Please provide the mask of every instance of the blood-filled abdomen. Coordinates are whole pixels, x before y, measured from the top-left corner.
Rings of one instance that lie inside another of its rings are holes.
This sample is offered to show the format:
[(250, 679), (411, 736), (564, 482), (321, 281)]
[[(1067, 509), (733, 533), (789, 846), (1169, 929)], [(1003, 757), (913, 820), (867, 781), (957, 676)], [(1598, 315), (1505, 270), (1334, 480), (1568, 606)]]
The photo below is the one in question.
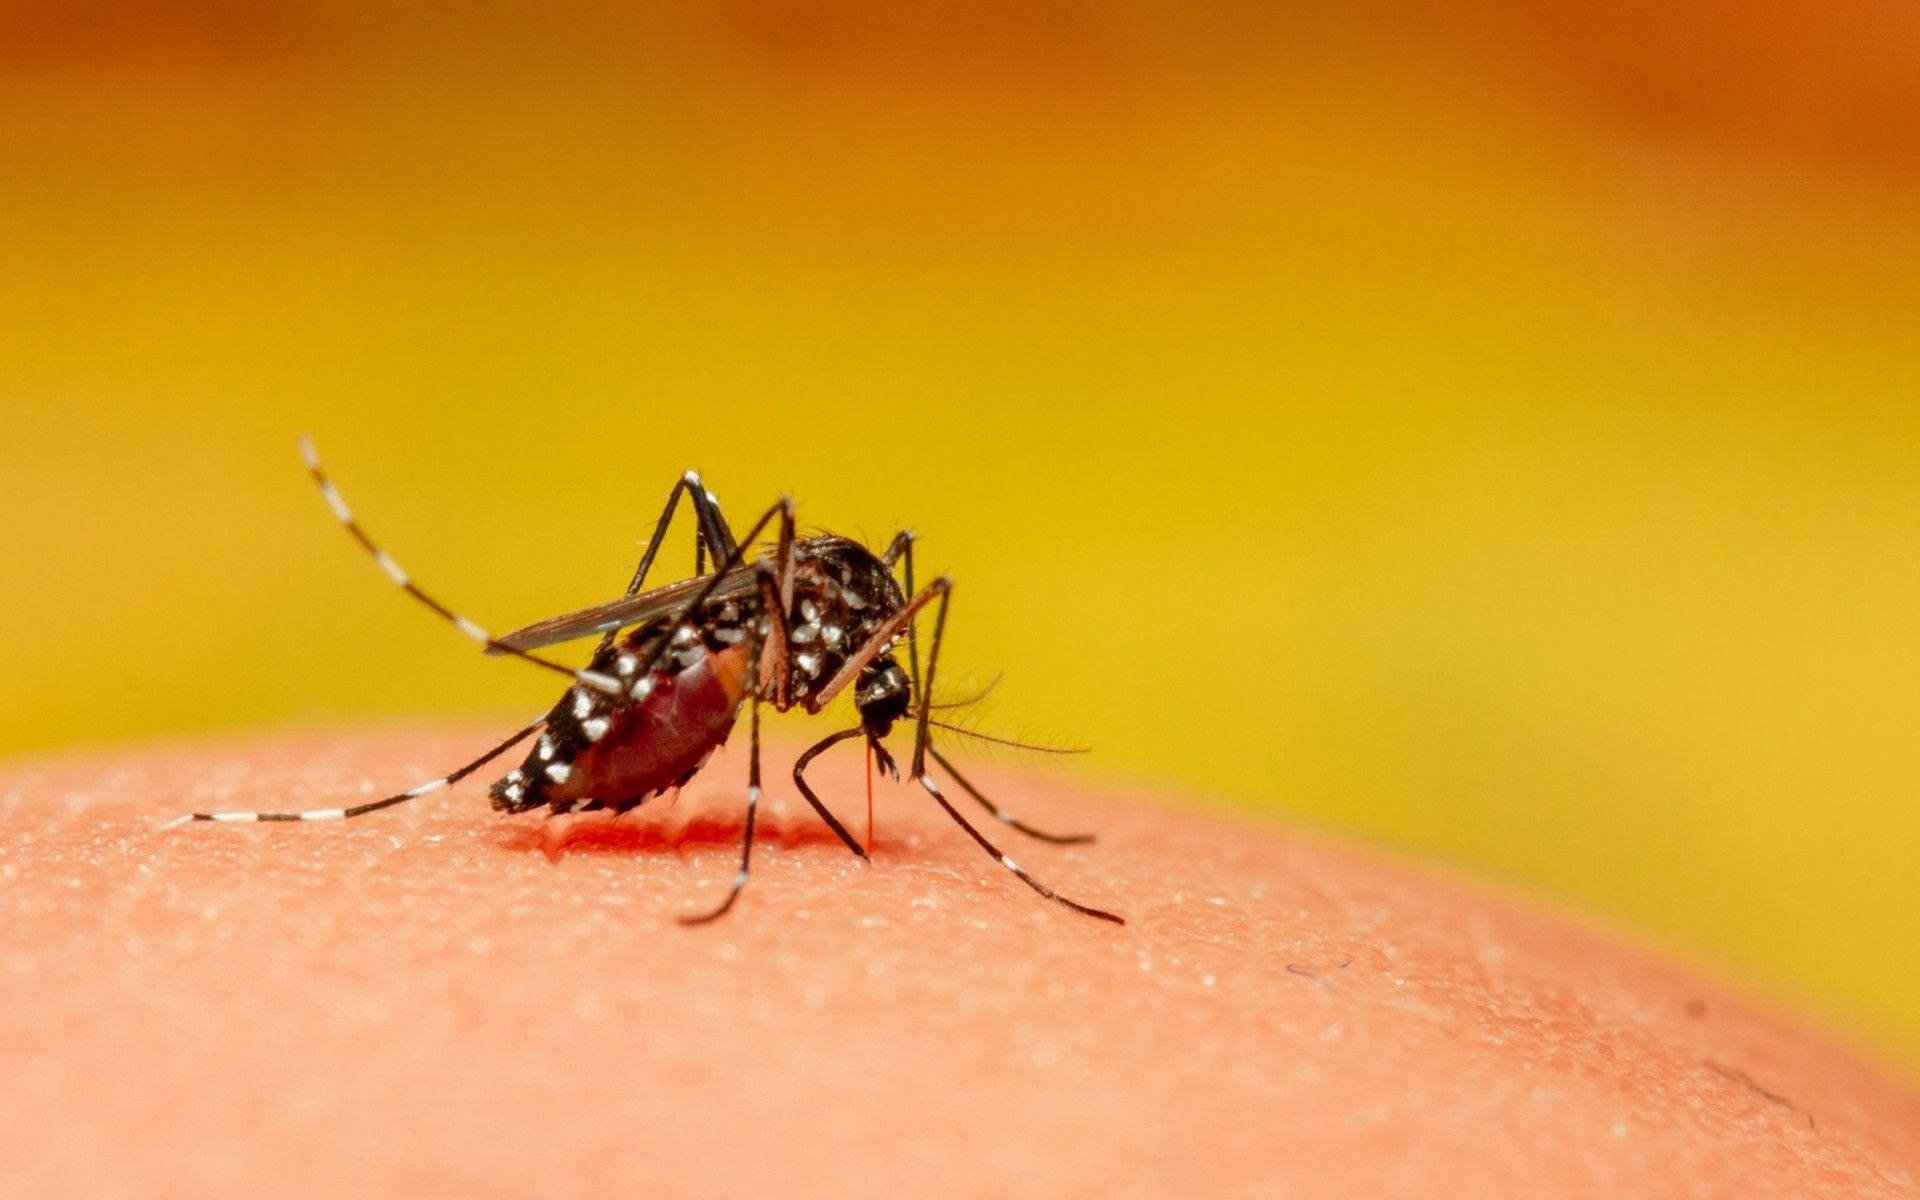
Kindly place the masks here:
[(652, 691), (631, 707), (610, 713), (611, 726), (601, 738), (577, 754), (566, 782), (549, 786), (548, 800), (579, 802), (591, 797), (610, 807), (623, 807), (685, 782), (730, 735), (744, 690), (745, 650), (735, 647), (705, 657), (675, 674), (655, 671)]
[[(520, 767), (495, 784), (491, 793), (495, 808), (518, 813), (548, 803), (557, 812), (604, 807), (626, 809), (655, 794), (685, 783), (729, 736), (746, 686), (746, 650), (736, 645), (701, 653), (689, 663), (683, 653), (668, 657), (686, 665), (650, 672), (643, 696), (621, 705), (604, 695), (577, 686), (550, 714), (537, 746)], [(631, 646), (616, 649), (608, 665), (619, 663), (621, 649), (631, 654)]]

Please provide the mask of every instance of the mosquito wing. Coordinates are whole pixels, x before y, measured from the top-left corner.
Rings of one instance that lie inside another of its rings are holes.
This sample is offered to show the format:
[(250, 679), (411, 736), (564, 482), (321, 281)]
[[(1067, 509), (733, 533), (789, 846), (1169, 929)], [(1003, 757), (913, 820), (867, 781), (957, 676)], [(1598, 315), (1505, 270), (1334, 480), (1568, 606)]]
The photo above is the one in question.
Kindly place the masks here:
[[(496, 638), (500, 646), (525, 651), (645, 623), (681, 611), (712, 579), (711, 575), (695, 577), (631, 595), (610, 602), (542, 620)], [(715, 587), (710, 600), (738, 599), (754, 595), (759, 587), (755, 570), (750, 567), (739, 567), (728, 573)], [(500, 651), (489, 648), (490, 655)]]

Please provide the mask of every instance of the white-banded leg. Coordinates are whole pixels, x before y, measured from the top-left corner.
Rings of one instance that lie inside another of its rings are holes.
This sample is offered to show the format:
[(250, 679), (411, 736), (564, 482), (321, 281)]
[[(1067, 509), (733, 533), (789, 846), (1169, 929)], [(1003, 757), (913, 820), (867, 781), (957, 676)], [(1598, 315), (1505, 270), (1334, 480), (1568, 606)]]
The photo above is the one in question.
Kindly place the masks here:
[(999, 849), (966, 819), (947, 799), (930, 776), (919, 774), (918, 781), (950, 817), (979, 845), (1002, 866), (1039, 894), (1068, 908), (1088, 916), (1117, 924), (1125, 924), (1125, 918), (1118, 914), (1084, 905), (1065, 897), (1039, 882)]
[(698, 472), (690, 470), (683, 474), (681, 482), (694, 507), (700, 536), (696, 541), (695, 576), (704, 573), (705, 564), (702, 560), (703, 546), (705, 553), (716, 567), (738, 548), (731, 530), (721, 513), (719, 498), (706, 488)]
[(762, 793), (759, 707), (760, 703), (760, 687), (758, 662), (760, 646), (757, 638), (750, 644), (748, 689), (750, 713), (749, 776), (746, 811), (739, 867), (727, 894), (717, 907), (703, 914), (679, 917), (683, 925), (701, 925), (717, 919), (729, 911), (748, 882), (758, 806)]
[(937, 748), (929, 745), (928, 752), (962, 789), (1000, 822), (1036, 840), (1058, 845), (1086, 844), (1096, 840), (1092, 834), (1059, 835), (1043, 831), (1022, 822), (1011, 813), (987, 798), (940, 753)]
[[(951, 583), (944, 578), (935, 584), (942, 584), (924, 680), (920, 684), (914, 755), (910, 774), (963, 830), (1004, 867), (1038, 893), (1066, 907), (1094, 918), (1124, 925), (1125, 919), (1117, 914), (1080, 904), (1043, 885), (1001, 851), (955, 809), (925, 770), (925, 756), (930, 750), (930, 706), (925, 699), (932, 693), (950, 600)], [(1049, 840), (1054, 839), (1022, 825), (978, 793), (935, 751), (935, 758), (963, 787), (1001, 820), (1034, 836)]]
[(809, 713), (818, 713), (858, 676), (887, 646), (904, 633), (911, 638), (915, 620), (921, 610), (935, 599), (939, 601), (933, 645), (930, 650), (925, 681), (915, 680), (917, 715), (915, 749), (911, 777), (918, 778), (924, 774), (924, 753), (927, 742), (930, 714), (923, 698), (930, 695), (953, 582), (950, 576), (941, 576), (911, 597), (901, 610), (882, 625), (852, 654), (835, 674), (807, 702)]
[[(681, 608), (673, 623), (677, 631), (686, 628), (690, 616), (699, 611), (731, 573), (742, 567), (746, 549), (777, 519), (781, 562), (775, 569), (790, 581), (794, 539), (794, 505), (791, 496), (783, 496), (757, 519), (735, 546), (726, 559)], [(637, 688), (644, 684), (650, 686), (650, 673), (676, 643), (675, 637), (662, 637), (631, 674)]]
[(184, 814), (160, 825), (161, 830), (172, 829), (193, 821), (231, 822), (236, 823), (271, 821), (323, 821), (353, 818), (403, 803), (440, 790), (462, 780), (541, 729), (546, 722), (542, 719), (527, 726), (474, 760), (451, 773), (388, 797), (349, 807), (280, 812), (236, 811)]
[(925, 754), (929, 747), (931, 710), (927, 700), (932, 694), (951, 596), (951, 581), (944, 577), (935, 583), (941, 585), (933, 635), (929, 650), (925, 678), (916, 681), (919, 695), (918, 700), (914, 751), (910, 772), (910, 778), (925, 780)]
[[(807, 711), (819, 713), (889, 645), (905, 631), (911, 638), (916, 616), (932, 600), (939, 598), (942, 628), (952, 581), (943, 575), (910, 599), (899, 611), (872, 634), (857, 648), (832, 678), (807, 701)], [(856, 847), (856, 852), (866, 855), (817, 799), (799, 774), (806, 762), (845, 736), (865, 730), (853, 730), (844, 735), (835, 735), (817, 745), (803, 756), (795, 771), (796, 782), (817, 811), (850, 847)], [(920, 704), (920, 736), (924, 738), (926, 729), (926, 705)], [(894, 546), (910, 545), (909, 534), (895, 537)], [(897, 779), (897, 769), (888, 757), (888, 765)], [(875, 741), (874, 746), (883, 756), (886, 752)]]
[(547, 669), (561, 673), (592, 689), (614, 695), (622, 693), (620, 680), (597, 672), (576, 669), (499, 642), (482, 627), (451, 609), (413, 583), (406, 571), (366, 534), (337, 490), (323, 470), (312, 442), (303, 435), (300, 440), (301, 451), (308, 470), (331, 511), (344, 528), (367, 552), (392, 582), (449, 623), (460, 632), (489, 650), (508, 654)]
[[(499, 638), (503, 652), (516, 652), (596, 634), (603, 635), (602, 646), (611, 645), (604, 637), (628, 626), (661, 621), (681, 637), (690, 617), (722, 591), (731, 599), (739, 599), (743, 591), (761, 587), (758, 575), (769, 575), (778, 587), (791, 585), (794, 557), (794, 508), (790, 497), (783, 497), (760, 517), (717, 565), (713, 574), (695, 576), (687, 580), (636, 593), (608, 603), (542, 620)], [(778, 552), (745, 567), (745, 551), (778, 518)], [(636, 659), (626, 677), (640, 679), (679, 641), (663, 641), (643, 663)], [(778, 604), (765, 608), (770, 617), (777, 616)]]
[(947, 594), (952, 586), (951, 577), (942, 576), (909, 600), (904, 607), (875, 631), (846, 661), (841, 667), (808, 701), (806, 706), (809, 713), (819, 713), (847, 686), (896, 638), (912, 629), (914, 618), (929, 603), (938, 597), (941, 601), (941, 613), (945, 611)]
[(806, 767), (824, 751), (848, 739), (862, 735), (865, 731), (861, 725), (829, 735), (803, 753), (796, 761), (793, 770), (793, 779), (798, 789), (816, 813), (855, 855), (863, 859), (870, 858), (867, 849), (854, 839), (808, 784), (804, 775)]
[(916, 533), (911, 528), (901, 530), (892, 538), (880, 557), (882, 564), (890, 568), (904, 557), (910, 557), (911, 547), (916, 539)]
[[(726, 560), (736, 547), (733, 536), (720, 511), (718, 498), (706, 488), (697, 472), (689, 470), (677, 481), (671, 490), (625, 593), (629, 597), (639, 593), (667, 535), (681, 495), (688, 495), (696, 518), (694, 576), (703, 575), (708, 555), (716, 565)], [(606, 631), (595, 654), (606, 651), (619, 634), (619, 628)]]

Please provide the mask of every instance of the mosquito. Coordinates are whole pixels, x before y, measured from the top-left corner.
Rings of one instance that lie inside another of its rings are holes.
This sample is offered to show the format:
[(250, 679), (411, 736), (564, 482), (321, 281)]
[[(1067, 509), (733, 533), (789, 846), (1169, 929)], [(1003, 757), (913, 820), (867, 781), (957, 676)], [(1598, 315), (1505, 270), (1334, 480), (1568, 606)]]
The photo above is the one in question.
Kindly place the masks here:
[[(982, 850), (1036, 893), (1078, 913), (1121, 925), (1123, 916), (1076, 902), (1040, 882), (1001, 850), (954, 806), (928, 770), (928, 758), (1000, 823), (1038, 841), (1064, 845), (1089, 842), (1091, 835), (1053, 835), (1024, 823), (981, 793), (931, 742), (934, 727), (968, 733), (935, 719), (931, 700), (953, 584), (947, 575), (915, 589), (912, 530), (901, 531), (877, 555), (861, 542), (831, 534), (797, 536), (793, 500), (783, 496), (737, 538), (698, 473), (689, 471), (674, 483), (624, 595), (611, 602), (549, 618), (497, 637), (426, 592), (365, 532), (324, 470), (309, 438), (299, 443), (307, 471), (336, 519), (393, 583), (491, 654), (510, 656), (571, 678), (569, 690), (543, 715), (456, 771), (393, 795), (351, 807), (285, 812), (194, 812), (166, 823), (344, 820), (390, 808), (457, 783), (524, 742), (538, 738), (522, 762), (490, 786), (492, 808), (510, 815), (547, 807), (552, 815), (606, 809), (622, 814), (689, 782), (728, 739), (743, 705), (749, 714), (749, 768), (739, 867), (723, 900), (709, 911), (679, 919), (692, 926), (727, 914), (748, 884), (761, 786), (760, 707), (819, 713), (850, 686), (859, 724), (828, 734), (800, 755), (793, 766), (793, 782), (812, 809), (854, 855), (870, 860), (871, 797), (867, 845), (856, 839), (806, 782), (806, 767), (829, 748), (860, 737), (883, 770), (898, 780), (901, 767), (884, 743), (900, 722), (912, 723), (913, 743), (907, 773)], [(695, 518), (695, 573), (688, 579), (648, 589), (645, 583), (684, 496)], [(535, 652), (546, 647), (599, 635), (588, 666), (577, 669)], [(931, 605), (935, 611), (924, 676), (920, 671), (916, 619)], [(772, 529), (772, 549), (748, 553)], [(909, 652), (905, 667), (894, 653), (903, 636)]]

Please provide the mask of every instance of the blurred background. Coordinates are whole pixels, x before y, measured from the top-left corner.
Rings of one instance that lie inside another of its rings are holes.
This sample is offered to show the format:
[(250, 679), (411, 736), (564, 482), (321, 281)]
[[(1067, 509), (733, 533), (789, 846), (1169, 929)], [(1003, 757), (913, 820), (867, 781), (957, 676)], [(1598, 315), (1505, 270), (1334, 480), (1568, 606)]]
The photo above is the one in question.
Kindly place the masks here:
[(1076, 771), (1155, 783), (1458, 864), (1607, 919), (1841, 1029), (1920, 1072), (1920, 746), (1920, 9), (1886, 0), (1604, 0), (1575, 12), (1546, 0), (1200, 5), (1144, 0), (719, 0), (618, 17), (591, 3), (447, 13), (427, 4), (85, 1), (0, 9), (0, 645), (0, 751), (17, 754), (190, 732), (537, 711), (555, 692), (551, 678), (486, 659), (397, 596), (330, 522), (297, 465), (294, 434), (310, 429), (355, 508), (421, 581), (497, 629), (617, 593), (676, 473), (697, 465), (738, 522), (789, 489), (811, 523), (880, 540), (908, 522), (923, 532), (923, 572), (954, 571), (953, 684), (1008, 673), (982, 725), (1098, 748)]

